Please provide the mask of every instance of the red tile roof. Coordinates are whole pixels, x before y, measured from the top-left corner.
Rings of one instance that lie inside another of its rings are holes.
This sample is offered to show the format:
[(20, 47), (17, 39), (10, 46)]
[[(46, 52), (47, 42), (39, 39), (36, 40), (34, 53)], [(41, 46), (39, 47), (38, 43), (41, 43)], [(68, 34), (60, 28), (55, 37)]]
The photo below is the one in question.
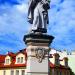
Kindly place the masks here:
[(2, 64), (0, 65), (0, 69), (3, 68), (15, 68), (19, 67), (17, 68), (22, 67), (26, 67), (26, 63), (24, 64), (14, 64), (6, 65)]
[(5, 55), (0, 55), (0, 64), (3, 63), (4, 63), (5, 59)]
[[(20, 50), (20, 51), (16, 53), (8, 52), (9, 53), (6, 55), (0, 55), (0, 69), (5, 68), (13, 68), (22, 67), (26, 67), (26, 63), (22, 64), (15, 64), (16, 60), (16, 56), (20, 53), (23, 53), (25, 56), (27, 60), (27, 54), (26, 49), (22, 49), (24, 50)], [(49, 63), (50, 68), (54, 69), (55, 68), (66, 69), (66, 67), (62, 65), (57, 66), (54, 64), (50, 62)], [(5, 57), (8, 55), (11, 57), (11, 64), (7, 65), (4, 65)], [(50, 53), (49, 57), (52, 58), (52, 55)], [(55, 53), (55, 55), (56, 55), (56, 54)]]
[(17, 55), (21, 53), (25, 55), (26, 58), (27, 56), (27, 54), (26, 49), (22, 49), (24, 50), (21, 50), (15, 54)]
[(71, 68), (61, 65), (56, 65), (50, 62), (50, 64), (49, 62), (50, 68), (55, 69), (53, 68), (65, 69), (69, 69)]
[(9, 55), (11, 57), (15, 57), (17, 55), (14, 53), (10, 52), (9, 51), (7, 55)]
[(51, 68), (54, 68), (56, 66), (54, 64), (50, 62), (49, 64)]
[[(16, 60), (16, 56), (20, 53), (26, 54), (25, 55), (26, 58), (27, 56), (26, 49), (22, 49), (24, 50), (20, 50), (20, 51), (16, 53), (8, 52), (8, 54), (4, 55), (0, 55), (0, 69), (3, 68), (12, 68), (21, 67), (25, 67), (26, 65), (26, 63), (20, 64), (15, 64)], [(7, 65), (4, 64), (5, 60), (6, 55), (7, 56), (10, 56), (11, 58), (11, 64)]]

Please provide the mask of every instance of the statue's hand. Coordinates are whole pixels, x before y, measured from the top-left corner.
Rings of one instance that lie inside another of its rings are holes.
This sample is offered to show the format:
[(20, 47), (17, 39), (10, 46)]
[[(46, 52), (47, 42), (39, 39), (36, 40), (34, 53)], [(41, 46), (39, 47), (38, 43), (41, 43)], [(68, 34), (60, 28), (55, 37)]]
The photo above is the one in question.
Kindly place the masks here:
[(33, 20), (32, 20), (28, 18), (28, 22), (31, 24), (33, 24)]

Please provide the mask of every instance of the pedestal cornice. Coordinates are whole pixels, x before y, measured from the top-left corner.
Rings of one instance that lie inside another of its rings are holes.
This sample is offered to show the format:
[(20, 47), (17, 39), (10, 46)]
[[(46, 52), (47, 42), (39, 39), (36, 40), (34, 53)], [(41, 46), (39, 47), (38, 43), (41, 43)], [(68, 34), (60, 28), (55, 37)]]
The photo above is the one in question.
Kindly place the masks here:
[(25, 44), (30, 45), (37, 45), (35, 46), (40, 45), (47, 45), (45, 46), (49, 45), (48, 46), (53, 42), (51, 41), (55, 38), (53, 36), (45, 34), (42, 34), (38, 33), (40, 34), (31, 33), (26, 35), (25, 34), (23, 41), (24, 39)]

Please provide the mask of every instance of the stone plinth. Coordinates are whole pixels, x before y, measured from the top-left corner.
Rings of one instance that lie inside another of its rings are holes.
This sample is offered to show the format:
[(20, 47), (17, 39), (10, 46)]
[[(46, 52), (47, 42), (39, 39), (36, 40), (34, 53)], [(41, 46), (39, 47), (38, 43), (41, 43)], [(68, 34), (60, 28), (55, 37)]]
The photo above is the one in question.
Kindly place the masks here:
[(24, 39), (24, 41), (27, 46), (27, 58), (28, 56), (27, 61), (26, 75), (49, 75), (49, 66), (48, 61), (49, 63), (49, 57), (48, 59), (50, 48), (49, 47), (52, 42), (52, 41), (54, 38), (55, 37), (46, 34), (36, 33), (32, 33), (25, 35), (23, 41)]

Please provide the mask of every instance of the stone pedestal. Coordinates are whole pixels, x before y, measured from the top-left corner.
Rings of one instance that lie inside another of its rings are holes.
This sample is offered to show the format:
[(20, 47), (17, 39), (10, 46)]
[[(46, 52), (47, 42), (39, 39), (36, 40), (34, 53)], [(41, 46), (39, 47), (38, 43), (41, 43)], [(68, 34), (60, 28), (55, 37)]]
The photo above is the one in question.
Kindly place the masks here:
[(55, 37), (46, 34), (38, 33), (31, 33), (26, 35), (25, 34), (23, 41), (24, 39), (24, 41), (27, 46), (27, 64), (26, 71), (26, 75), (49, 75), (50, 74), (49, 71), (49, 66), (48, 61), (49, 63), (49, 57), (48, 59), (50, 48), (49, 47), (52, 42), (52, 41), (54, 38)]

